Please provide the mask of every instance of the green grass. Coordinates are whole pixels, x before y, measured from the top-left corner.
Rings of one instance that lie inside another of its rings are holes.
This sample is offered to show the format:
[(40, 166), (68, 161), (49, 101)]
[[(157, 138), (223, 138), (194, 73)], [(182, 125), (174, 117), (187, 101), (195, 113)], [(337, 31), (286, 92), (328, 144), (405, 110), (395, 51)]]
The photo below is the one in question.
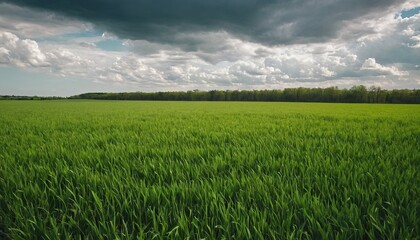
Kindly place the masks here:
[(420, 235), (420, 175), (420, 105), (327, 104), (299, 103), (180, 102), (58, 101), (0, 101), (0, 230), (7, 239), (228, 239), (418, 239)]

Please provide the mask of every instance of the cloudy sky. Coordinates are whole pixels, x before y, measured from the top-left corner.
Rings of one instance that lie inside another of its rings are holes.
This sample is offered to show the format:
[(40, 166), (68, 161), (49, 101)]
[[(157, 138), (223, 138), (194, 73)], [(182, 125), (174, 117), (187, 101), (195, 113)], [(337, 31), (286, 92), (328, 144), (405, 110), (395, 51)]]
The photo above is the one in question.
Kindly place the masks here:
[(149, 0), (0, 0), (0, 94), (60, 96), (68, 96), (86, 92), (157, 91), (231, 89), (281, 89), (291, 87), (320, 87), (337, 86), (341, 88), (362, 84), (368, 86), (373, 85), (388, 89), (401, 88), (420, 88), (420, 6), (417, 1), (385, 0)]

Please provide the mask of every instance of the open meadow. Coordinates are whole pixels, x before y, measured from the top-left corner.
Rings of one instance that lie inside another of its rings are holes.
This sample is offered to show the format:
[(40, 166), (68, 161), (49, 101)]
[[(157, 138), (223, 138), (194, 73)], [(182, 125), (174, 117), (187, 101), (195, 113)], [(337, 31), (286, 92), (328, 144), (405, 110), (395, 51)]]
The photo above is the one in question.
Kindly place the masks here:
[(0, 239), (277, 239), (415, 239), (420, 237), (420, 105), (232, 102), (170, 102), (59, 100), (55, 101), (0, 101)]

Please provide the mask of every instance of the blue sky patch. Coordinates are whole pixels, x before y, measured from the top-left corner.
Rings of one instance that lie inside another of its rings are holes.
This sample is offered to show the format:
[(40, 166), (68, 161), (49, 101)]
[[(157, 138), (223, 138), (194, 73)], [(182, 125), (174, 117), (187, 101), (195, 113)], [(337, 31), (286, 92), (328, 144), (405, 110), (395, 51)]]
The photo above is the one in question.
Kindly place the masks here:
[(404, 20), (404, 18), (408, 18), (420, 13), (420, 6), (418, 7), (417, 7), (407, 10), (402, 11), (401, 14), (401, 16)]
[(85, 31), (81, 32), (77, 32), (64, 34), (57, 36), (52, 36), (33, 38), (33, 39), (40, 42), (46, 42), (63, 43), (67, 42), (69, 40), (76, 38), (91, 38), (98, 37), (102, 36), (102, 32), (96, 31)]
[(96, 46), (101, 49), (107, 51), (125, 51), (126, 49), (127, 48), (123, 45), (123, 41), (119, 39), (107, 39), (102, 41), (96, 42)]

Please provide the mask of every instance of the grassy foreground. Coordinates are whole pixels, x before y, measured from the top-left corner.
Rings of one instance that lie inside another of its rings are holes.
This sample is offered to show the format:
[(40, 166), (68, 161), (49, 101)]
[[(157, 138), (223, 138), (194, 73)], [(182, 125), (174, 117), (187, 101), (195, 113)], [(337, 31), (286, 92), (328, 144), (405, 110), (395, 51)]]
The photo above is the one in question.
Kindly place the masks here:
[(182, 102), (70, 101), (0, 101), (0, 239), (196, 239), (293, 239), (297, 238), (328, 239), (415, 239), (420, 237), (420, 168), (420, 105), (322, 104), (296, 103)]

